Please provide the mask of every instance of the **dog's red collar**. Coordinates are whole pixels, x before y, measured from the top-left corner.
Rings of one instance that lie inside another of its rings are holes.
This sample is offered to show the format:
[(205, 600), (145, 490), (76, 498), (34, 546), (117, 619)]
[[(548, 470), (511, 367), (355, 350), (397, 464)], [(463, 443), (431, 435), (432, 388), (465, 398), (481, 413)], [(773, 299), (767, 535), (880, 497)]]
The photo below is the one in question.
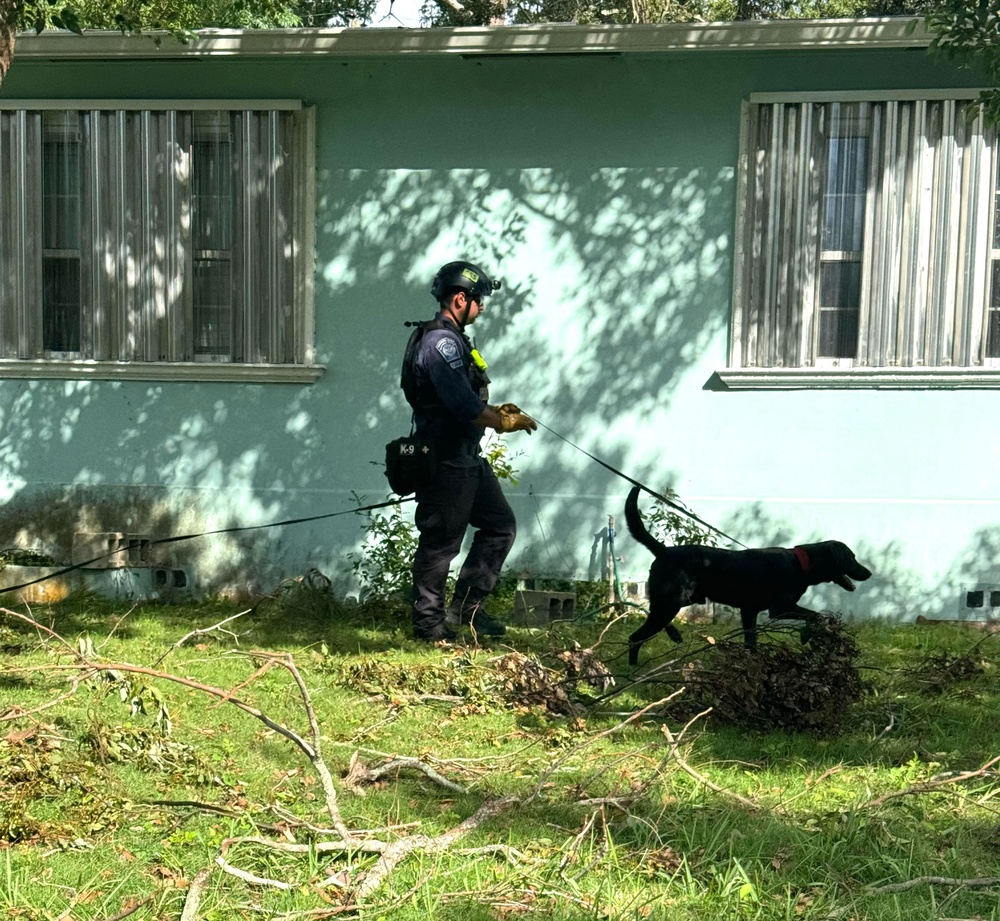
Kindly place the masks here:
[(808, 572), (810, 568), (810, 562), (808, 554), (802, 546), (794, 546), (792, 551), (804, 572)]

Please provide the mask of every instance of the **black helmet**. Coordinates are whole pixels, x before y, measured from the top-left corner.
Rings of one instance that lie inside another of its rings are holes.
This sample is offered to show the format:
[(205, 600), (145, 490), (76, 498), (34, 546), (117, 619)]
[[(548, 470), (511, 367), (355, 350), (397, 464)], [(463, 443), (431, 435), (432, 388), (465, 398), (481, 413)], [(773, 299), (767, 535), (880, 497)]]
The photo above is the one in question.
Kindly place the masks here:
[(432, 282), (431, 295), (440, 303), (451, 291), (462, 290), (467, 291), (472, 298), (480, 302), (494, 291), (500, 289), (501, 281), (492, 279), (481, 269), (470, 262), (462, 261), (455, 261), (442, 266), (436, 274)]

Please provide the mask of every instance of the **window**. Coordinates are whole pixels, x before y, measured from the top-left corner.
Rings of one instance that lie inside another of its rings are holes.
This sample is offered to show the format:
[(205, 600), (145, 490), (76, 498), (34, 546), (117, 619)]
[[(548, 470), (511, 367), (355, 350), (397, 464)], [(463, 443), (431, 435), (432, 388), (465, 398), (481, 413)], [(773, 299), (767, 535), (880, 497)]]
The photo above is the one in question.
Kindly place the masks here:
[(59, 103), (18, 104), (0, 103), (0, 376), (64, 376), (74, 372), (117, 376), (213, 379), (309, 380), (319, 376), (313, 362), (311, 301), (312, 115), (297, 103), (88, 103), (88, 109)]
[(811, 372), (817, 380), (896, 375), (986, 372), (993, 368), (1000, 384), (1000, 221), (996, 131), (985, 125), (975, 99), (926, 98), (785, 100), (754, 96), (745, 106), (730, 371)]

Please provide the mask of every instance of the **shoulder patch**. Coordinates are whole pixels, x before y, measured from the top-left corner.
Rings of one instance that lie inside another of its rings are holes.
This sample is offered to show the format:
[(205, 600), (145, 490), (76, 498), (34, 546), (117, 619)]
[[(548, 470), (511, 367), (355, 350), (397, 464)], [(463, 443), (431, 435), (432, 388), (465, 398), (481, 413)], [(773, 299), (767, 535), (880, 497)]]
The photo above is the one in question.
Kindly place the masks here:
[(436, 344), (436, 348), (444, 360), (453, 368), (457, 368), (461, 366), (461, 353), (457, 343), (451, 336), (443, 336)]

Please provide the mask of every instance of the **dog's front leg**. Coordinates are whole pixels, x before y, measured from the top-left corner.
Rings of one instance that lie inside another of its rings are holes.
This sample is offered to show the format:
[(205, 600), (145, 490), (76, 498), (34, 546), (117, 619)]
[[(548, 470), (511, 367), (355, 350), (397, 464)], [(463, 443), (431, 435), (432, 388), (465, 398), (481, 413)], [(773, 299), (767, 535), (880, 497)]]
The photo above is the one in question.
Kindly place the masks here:
[(757, 618), (759, 611), (755, 609), (741, 608), (740, 612), (744, 638), (744, 643), (746, 648), (752, 651), (757, 649)]

